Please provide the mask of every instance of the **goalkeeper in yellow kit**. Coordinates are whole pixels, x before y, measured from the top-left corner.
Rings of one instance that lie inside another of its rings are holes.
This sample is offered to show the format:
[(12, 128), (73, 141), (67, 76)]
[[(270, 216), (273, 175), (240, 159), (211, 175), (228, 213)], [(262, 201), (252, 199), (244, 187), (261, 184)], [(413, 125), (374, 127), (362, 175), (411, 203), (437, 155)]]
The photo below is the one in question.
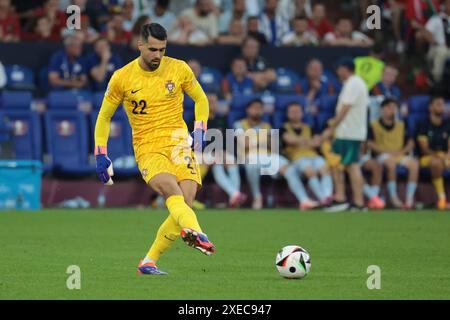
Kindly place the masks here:
[[(152, 23), (143, 26), (138, 44), (140, 56), (113, 74), (106, 91), (95, 128), (95, 151), (97, 166), (96, 170), (99, 178), (105, 185), (113, 184), (111, 177), (113, 173), (112, 164), (107, 155), (107, 144), (111, 118), (121, 102), (127, 114), (133, 133), (133, 142), (136, 160), (143, 178), (150, 187), (163, 196), (170, 214), (160, 227), (155, 240), (145, 258), (139, 264), (137, 273), (161, 275), (167, 274), (157, 268), (156, 263), (160, 257), (180, 235), (184, 242), (209, 256), (215, 252), (215, 247), (203, 232), (191, 207), (197, 191), (201, 184), (200, 169), (193, 150), (200, 150), (204, 147), (209, 113), (208, 100), (189, 66), (183, 61), (164, 56), (167, 43), (167, 32), (160, 24)], [(195, 128), (193, 133), (189, 135), (183, 116), (183, 102), (185, 92), (195, 101)]]

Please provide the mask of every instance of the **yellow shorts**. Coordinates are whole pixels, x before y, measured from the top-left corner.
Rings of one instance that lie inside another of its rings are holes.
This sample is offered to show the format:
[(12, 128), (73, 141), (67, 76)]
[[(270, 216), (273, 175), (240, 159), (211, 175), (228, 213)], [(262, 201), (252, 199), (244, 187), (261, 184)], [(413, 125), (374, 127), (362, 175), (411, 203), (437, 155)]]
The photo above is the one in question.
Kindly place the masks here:
[(138, 157), (137, 163), (143, 178), (147, 184), (155, 176), (161, 173), (168, 173), (174, 175), (178, 182), (185, 180), (193, 180), (200, 186), (202, 185), (200, 169), (199, 165), (194, 152), (192, 150), (186, 151), (179, 157), (171, 157), (170, 153), (164, 152), (149, 152)]
[[(431, 159), (434, 157), (430, 155), (426, 155), (428, 156), (422, 156), (420, 159), (420, 166), (423, 167), (429, 167)], [(437, 155), (438, 157), (443, 159), (445, 163), (446, 167), (450, 167), (450, 159), (448, 159), (446, 153), (442, 152), (438, 152)]]
[(343, 170), (343, 166), (341, 163), (341, 156), (332, 152), (327, 152), (327, 153), (323, 155), (325, 159), (328, 166), (333, 169)]

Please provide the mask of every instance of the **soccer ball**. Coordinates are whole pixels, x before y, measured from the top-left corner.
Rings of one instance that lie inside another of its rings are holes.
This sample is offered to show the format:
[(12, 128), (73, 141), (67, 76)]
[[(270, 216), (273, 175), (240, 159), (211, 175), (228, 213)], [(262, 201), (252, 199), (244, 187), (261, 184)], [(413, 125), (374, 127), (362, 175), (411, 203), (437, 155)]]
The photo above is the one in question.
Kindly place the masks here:
[(300, 246), (294, 245), (289, 245), (281, 249), (276, 256), (276, 267), (281, 276), (285, 278), (294, 279), (299, 279), (303, 278), (310, 272), (311, 266), (310, 256), (308, 252)]

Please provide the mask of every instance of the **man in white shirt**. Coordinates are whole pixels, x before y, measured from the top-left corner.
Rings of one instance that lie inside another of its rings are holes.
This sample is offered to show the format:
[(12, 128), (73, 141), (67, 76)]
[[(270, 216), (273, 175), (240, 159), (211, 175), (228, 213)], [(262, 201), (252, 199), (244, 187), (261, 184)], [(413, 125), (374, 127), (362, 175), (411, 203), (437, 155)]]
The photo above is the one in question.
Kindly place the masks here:
[(444, 3), (445, 8), (439, 15), (435, 15), (429, 19), (425, 27), (427, 31), (426, 37), (431, 46), (428, 53), (428, 58), (432, 66), (431, 72), (436, 83), (439, 83), (442, 79), (446, 62), (450, 57), (450, 0), (446, 0)]
[(270, 44), (277, 46), (281, 44), (282, 37), (289, 31), (289, 21), (287, 17), (282, 16), (280, 12), (277, 10), (278, 0), (265, 0), (265, 6), (263, 11), (260, 15), (260, 31), (265, 34), (266, 38)]
[[(355, 67), (352, 57), (342, 57), (337, 64), (337, 73), (340, 79), (344, 84), (338, 100), (336, 111), (336, 115), (328, 129), (323, 133), (322, 137), (328, 139), (334, 134), (335, 138), (332, 148), (333, 152), (340, 156), (340, 162), (349, 175), (352, 189), (353, 199), (352, 209), (359, 210), (364, 209), (363, 186), (364, 182), (359, 161), (361, 143), (366, 140), (367, 134), (367, 118), (369, 98), (367, 87), (361, 77), (354, 74)], [(336, 185), (336, 198), (340, 197), (342, 202), (345, 198), (345, 188), (343, 176), (344, 172), (340, 170), (341, 177)]]

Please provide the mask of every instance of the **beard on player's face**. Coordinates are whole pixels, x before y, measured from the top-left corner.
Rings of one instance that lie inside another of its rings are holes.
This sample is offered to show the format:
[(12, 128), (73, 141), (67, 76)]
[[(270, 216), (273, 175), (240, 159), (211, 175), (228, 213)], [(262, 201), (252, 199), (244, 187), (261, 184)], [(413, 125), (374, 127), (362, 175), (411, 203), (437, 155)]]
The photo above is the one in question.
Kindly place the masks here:
[(146, 59), (145, 58), (143, 59), (148, 68), (152, 71), (154, 71), (159, 68), (161, 61), (161, 59), (160, 58)]

